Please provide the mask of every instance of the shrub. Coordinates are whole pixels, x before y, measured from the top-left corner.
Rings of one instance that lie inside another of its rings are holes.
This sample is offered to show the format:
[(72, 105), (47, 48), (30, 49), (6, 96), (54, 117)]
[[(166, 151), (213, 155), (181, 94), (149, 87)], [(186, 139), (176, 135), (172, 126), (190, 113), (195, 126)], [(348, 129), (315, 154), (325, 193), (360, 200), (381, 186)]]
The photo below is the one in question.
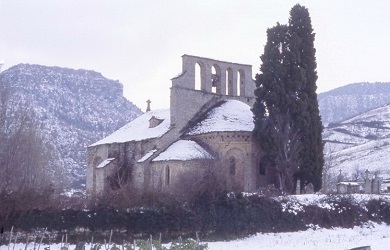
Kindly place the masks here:
[(372, 220), (378, 222), (384, 222), (388, 224), (390, 224), (390, 203), (382, 199), (373, 199), (369, 201), (368, 202), (366, 206), (370, 220)]
[(37, 228), (47, 228), (48, 231), (57, 232), (59, 237), (65, 233), (69, 234), (70, 241), (89, 241), (93, 235), (97, 242), (108, 238), (110, 230), (114, 231), (112, 242), (120, 243), (130, 238), (142, 238), (162, 234), (167, 241), (181, 237), (185, 238), (194, 237), (198, 233), (202, 238), (223, 239), (242, 237), (259, 232), (281, 232), (303, 230), (310, 224), (326, 228), (335, 227), (352, 227), (370, 221), (390, 223), (390, 203), (382, 199), (372, 199), (364, 206), (356, 201), (353, 196), (339, 195), (328, 196), (322, 200), (323, 206), (311, 205), (303, 205), (289, 197), (282, 200), (260, 195), (246, 195), (242, 193), (225, 193), (221, 192), (210, 197), (205, 194), (198, 199), (205, 198), (192, 206), (172, 203), (163, 205), (159, 207), (118, 209), (113, 208), (97, 207), (91, 210), (47, 208), (43, 210), (37, 209), (26, 211), (15, 210), (10, 214), (0, 216), (0, 227), (10, 231), (11, 226), (25, 232), (31, 231)]

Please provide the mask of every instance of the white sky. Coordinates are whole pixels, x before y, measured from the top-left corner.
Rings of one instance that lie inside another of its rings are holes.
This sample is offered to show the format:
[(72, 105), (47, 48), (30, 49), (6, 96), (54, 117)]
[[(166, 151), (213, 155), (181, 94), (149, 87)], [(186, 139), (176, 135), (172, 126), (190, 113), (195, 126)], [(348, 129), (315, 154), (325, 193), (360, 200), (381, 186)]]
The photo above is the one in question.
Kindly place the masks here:
[[(3, 70), (19, 63), (25, 63), (74, 68), (91, 69), (102, 73), (105, 77), (120, 81), (124, 86), (124, 95), (131, 101), (145, 111), (147, 98), (152, 100), (152, 109), (169, 107), (169, 95), (170, 79), (181, 72), (181, 55), (187, 54), (253, 65), (253, 75), (259, 71), (260, 59), (266, 40), (266, 29), (273, 26), (278, 22), (287, 24), (290, 10), (299, 0), (205, 0), (201, 1), (175, 0), (113, 0), (0, 0), (0, 61), (4, 61)], [(300, 3), (309, 9), (316, 36), (317, 61), (319, 78), (317, 84), (319, 93), (353, 82), (361, 82), (390, 81), (389, 59), (390, 53), (390, 0), (329, 0), (325, 1), (313, 0), (301, 0)]]

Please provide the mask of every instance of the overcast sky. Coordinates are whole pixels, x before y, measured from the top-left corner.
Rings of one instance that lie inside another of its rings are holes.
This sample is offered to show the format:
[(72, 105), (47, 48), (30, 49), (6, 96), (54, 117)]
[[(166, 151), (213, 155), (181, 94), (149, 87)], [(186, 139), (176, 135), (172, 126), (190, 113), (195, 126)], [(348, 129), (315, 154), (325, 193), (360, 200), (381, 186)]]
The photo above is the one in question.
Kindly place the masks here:
[(290, 9), (298, 2), (309, 9), (316, 37), (315, 46), (317, 50), (318, 93), (351, 83), (362, 82), (390, 81), (389, 59), (390, 53), (390, 0), (309, 0), (305, 1), (275, 0), (207, 0), (201, 1), (173, 0), (36, 0), (0, 0), (0, 61), (4, 62), (3, 70), (20, 63), (25, 63), (93, 70), (100, 72), (107, 78), (118, 80), (123, 84), (125, 97), (145, 111), (147, 98), (152, 100), (152, 109), (169, 107), (169, 89), (171, 85), (170, 79), (181, 72), (181, 55), (187, 54), (253, 65), (253, 74), (259, 73), (260, 59), (266, 40), (266, 30), (278, 22), (287, 24)]

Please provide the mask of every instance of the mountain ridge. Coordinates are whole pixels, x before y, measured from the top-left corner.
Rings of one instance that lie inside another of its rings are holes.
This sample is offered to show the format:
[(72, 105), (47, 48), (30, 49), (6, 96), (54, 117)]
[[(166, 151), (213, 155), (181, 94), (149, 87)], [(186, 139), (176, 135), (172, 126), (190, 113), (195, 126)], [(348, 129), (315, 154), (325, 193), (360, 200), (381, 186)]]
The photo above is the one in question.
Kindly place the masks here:
[(371, 83), (364, 82), (360, 83), (355, 83), (346, 85), (323, 93), (318, 94), (318, 102), (323, 124), (326, 125), (330, 123), (336, 123), (354, 116), (358, 114), (363, 113), (377, 107), (390, 103), (390, 82), (383, 82)]
[(19, 64), (1, 72), (0, 78), (11, 93), (11, 101), (27, 100), (28, 104), (34, 109), (38, 128), (45, 142), (49, 144), (52, 149), (53, 156), (50, 163), (61, 166), (72, 187), (81, 187), (85, 181), (86, 146), (106, 136), (142, 113), (140, 109), (123, 97), (123, 86), (120, 82), (105, 78), (101, 73), (90, 70), (63, 68), (55, 66), (45, 66), (33, 64)]

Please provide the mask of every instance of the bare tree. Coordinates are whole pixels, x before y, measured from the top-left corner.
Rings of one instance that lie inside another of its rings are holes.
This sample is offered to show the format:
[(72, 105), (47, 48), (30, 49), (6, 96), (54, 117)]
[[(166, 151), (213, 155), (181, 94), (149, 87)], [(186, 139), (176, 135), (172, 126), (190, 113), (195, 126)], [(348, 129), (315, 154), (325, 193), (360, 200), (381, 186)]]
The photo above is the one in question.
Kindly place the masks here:
[(8, 192), (21, 192), (32, 189), (39, 190), (48, 187), (50, 183), (49, 155), (48, 150), (38, 132), (33, 110), (29, 105), (27, 101), (20, 98), (12, 98), (10, 91), (5, 85), (0, 82), (0, 173), (0, 190)]
[(301, 161), (299, 157), (299, 153), (301, 148), (300, 140), (301, 136), (301, 131), (296, 129), (294, 123), (289, 114), (287, 115), (277, 114), (274, 121), (276, 133), (275, 140), (279, 149), (276, 154), (275, 163), (276, 163), (275, 167), (278, 173), (279, 185), (281, 191), (289, 193), (294, 193), (295, 180), (294, 179), (294, 174), (298, 171)]
[(365, 170), (362, 169), (357, 166), (353, 169), (355, 170), (351, 173), (351, 176), (352, 180), (358, 181), (360, 180), (364, 180), (366, 178), (366, 174)]
[(111, 189), (115, 191), (121, 189), (126, 188), (129, 181), (130, 180), (132, 171), (134, 164), (132, 161), (127, 161), (127, 159), (125, 155), (121, 157), (118, 156), (120, 155), (115, 155), (117, 156), (113, 157), (117, 167), (115, 171), (109, 176), (107, 178), (108, 183), (109, 181), (110, 187)]
[(329, 147), (324, 147), (324, 163), (322, 175), (322, 192), (324, 193), (328, 193), (332, 191), (336, 188), (337, 180), (337, 175), (334, 170), (336, 166), (337, 162), (336, 161), (336, 153), (334, 147), (330, 145), (327, 146)]

